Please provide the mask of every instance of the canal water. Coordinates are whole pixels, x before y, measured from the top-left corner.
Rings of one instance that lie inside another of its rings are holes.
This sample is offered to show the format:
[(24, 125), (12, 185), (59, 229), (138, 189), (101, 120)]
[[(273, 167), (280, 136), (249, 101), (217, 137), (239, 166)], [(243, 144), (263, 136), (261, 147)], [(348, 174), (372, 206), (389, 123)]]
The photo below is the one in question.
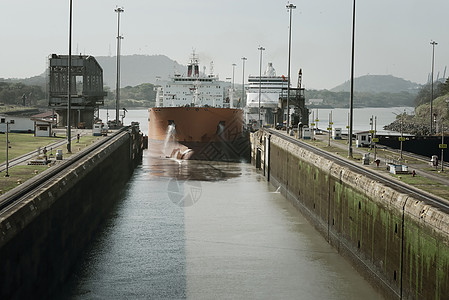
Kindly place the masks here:
[(120, 200), (82, 259), (58, 298), (75, 299), (290, 299), (383, 299), (380, 295), (320, 235), (294, 207), (250, 164), (185, 161), (181, 162), (152, 156), (146, 151), (142, 165), (138, 167), (126, 187)]
[[(368, 107), (364, 108), (354, 108), (353, 115), (353, 132), (371, 130), (370, 119), (372, 116), (376, 121), (377, 131), (383, 131), (383, 127), (393, 122), (397, 116), (403, 113), (414, 114), (414, 107), (405, 107), (371, 108)], [(348, 117), (349, 109), (345, 108), (328, 108), (324, 109), (312, 108), (309, 111), (309, 122), (318, 119), (318, 122), (315, 121), (316, 125), (321, 129), (327, 129), (331, 117), (334, 128), (341, 128), (343, 133), (347, 134)], [(147, 135), (148, 129), (148, 109), (140, 109), (132, 110), (130, 109), (125, 115), (124, 124), (130, 124), (132, 120), (140, 122), (143, 132)], [(116, 118), (115, 117), (115, 110), (100, 109), (100, 118), (104, 121)], [(120, 112), (121, 116), (123, 114), (121, 110)]]
[[(365, 131), (373, 129), (382, 134), (387, 134), (388, 132), (383, 129), (384, 126), (390, 124), (395, 120), (397, 115), (404, 113), (409, 114), (414, 114), (414, 107), (393, 107), (391, 108), (355, 108), (353, 114), (353, 132)], [(348, 119), (349, 109), (345, 108), (321, 109), (314, 108), (310, 110), (309, 121), (315, 120), (315, 123), (318, 128), (325, 130), (328, 126), (330, 120), (333, 123), (332, 128), (341, 128), (343, 134), (348, 134), (348, 130), (347, 127), (349, 123)], [(371, 127), (370, 120), (373, 117), (373, 127)]]
[[(345, 258), (341, 257), (292, 205), (250, 164), (188, 161), (177, 161), (153, 155), (150, 151), (145, 151), (142, 164), (137, 168), (95, 239), (84, 253), (66, 285), (54, 296), (58, 299), (366, 299), (383, 299)], [(148, 129), (142, 116), (142, 132)]]

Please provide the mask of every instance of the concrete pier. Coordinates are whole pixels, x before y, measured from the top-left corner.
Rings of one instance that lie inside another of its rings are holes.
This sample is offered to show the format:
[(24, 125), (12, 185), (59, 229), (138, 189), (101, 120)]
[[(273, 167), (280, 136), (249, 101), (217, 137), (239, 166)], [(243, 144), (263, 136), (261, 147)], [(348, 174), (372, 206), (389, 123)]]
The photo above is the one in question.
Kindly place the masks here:
[(259, 131), (252, 135), (252, 154), (253, 160), (275, 187), (281, 187), (280, 191), (300, 210), (309, 218), (316, 227), (341, 254), (349, 257), (360, 271), (389, 298), (398, 299), (445, 299), (449, 293), (449, 215), (424, 200), (396, 190), (389, 185), (372, 179), (331, 159), (319, 155), (279, 136), (274, 135), (267, 131)]
[(0, 214), (0, 298), (4, 299), (45, 298), (52, 289), (65, 280), (76, 260), (95, 232), (98, 226), (117, 198), (118, 194), (142, 156), (141, 135), (134, 127), (114, 135), (106, 144), (90, 152), (81, 159), (5, 209)]

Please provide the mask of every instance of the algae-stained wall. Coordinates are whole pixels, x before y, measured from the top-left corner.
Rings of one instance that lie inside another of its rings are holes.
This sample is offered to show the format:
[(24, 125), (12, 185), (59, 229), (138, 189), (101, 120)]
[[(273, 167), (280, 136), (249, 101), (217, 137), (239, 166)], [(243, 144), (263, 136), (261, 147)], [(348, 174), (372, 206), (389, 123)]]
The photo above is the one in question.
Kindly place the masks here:
[(140, 160), (138, 148), (139, 144), (138, 135), (125, 132), (116, 137), (108, 144), (97, 150), (90, 153), (87, 157), (31, 193), (13, 212), (0, 215), (0, 299), (30, 299), (47, 298), (53, 289), (66, 279), (77, 258), (95, 233), (98, 225), (104, 220), (105, 216), (119, 196), (122, 188), (131, 174), (136, 162)]
[[(422, 201), (396, 191), (387, 185), (368, 178), (274, 135), (258, 132), (252, 139), (254, 149), (259, 148), (263, 152), (269, 150), (269, 159), (262, 162), (264, 169), (268, 169), (269, 179), (274, 186), (281, 186), (283, 194), (308, 216), (325, 238), (344, 255), (349, 257), (359, 269), (389, 297), (399, 299), (449, 299), (449, 293), (449, 219), (448, 215), (426, 204)], [(269, 139), (269, 144), (262, 143), (265, 139)]]

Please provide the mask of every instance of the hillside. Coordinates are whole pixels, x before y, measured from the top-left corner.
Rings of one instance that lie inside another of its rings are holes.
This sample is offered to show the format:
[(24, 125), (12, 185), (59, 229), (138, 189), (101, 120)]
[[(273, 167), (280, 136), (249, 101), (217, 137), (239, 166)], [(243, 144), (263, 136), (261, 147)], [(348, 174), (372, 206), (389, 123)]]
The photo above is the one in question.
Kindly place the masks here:
[[(354, 79), (354, 92), (384, 93), (394, 93), (407, 92), (415, 94), (419, 91), (420, 85), (391, 75), (363, 75), (365, 76), (358, 77)], [(350, 81), (348, 80), (342, 84), (330, 90), (330, 91), (335, 92), (350, 92)]]
[[(158, 77), (165, 80), (169, 75), (173, 75), (174, 71), (181, 73), (185, 73), (186, 67), (178, 63), (163, 55), (154, 55), (150, 56), (146, 55), (133, 55), (129, 56), (121, 56), (121, 87), (141, 85), (143, 83), (156, 83)], [(115, 90), (116, 80), (116, 56), (97, 56), (96, 58), (100, 65), (102, 66), (104, 75), (104, 84), (114, 90)]]
[(21, 78), (10, 78), (8, 79), (0, 78), (0, 82), (9, 83), (21, 83), (28, 86), (38, 86), (42, 88), (44, 91), (46, 88), (46, 81), (45, 72), (40, 75), (34, 76), (33, 77), (20, 79)]
[[(128, 56), (121, 56), (121, 87), (136, 86), (145, 83), (156, 83), (157, 78), (167, 79), (169, 75), (173, 75), (175, 71), (182, 74), (185, 73), (186, 67), (178, 63), (163, 55), (154, 55), (150, 56), (146, 55), (132, 55)], [(116, 56), (96, 56), (95, 58), (103, 69), (103, 77), (104, 85), (109, 87), (111, 90), (115, 90), (116, 82)], [(26, 85), (35, 85), (43, 87), (45, 89), (46, 82), (45, 69), (42, 74), (30, 78), (20, 79), (6, 79), (0, 78), (0, 82), (16, 83), (20, 82)]]
[[(354, 107), (392, 107), (405, 106), (410, 107), (414, 106), (414, 100), (416, 97), (416, 93), (402, 92), (393, 93), (387, 92), (376, 93), (370, 92), (354, 92)], [(306, 90), (305, 93), (306, 103), (308, 103), (308, 107), (325, 107), (342, 108), (349, 107), (350, 92), (334, 92), (326, 90)], [(310, 99), (323, 99), (323, 103), (320, 105), (314, 105), (309, 103)]]
[[(121, 87), (136, 86), (145, 83), (157, 84), (157, 78), (166, 79), (176, 71), (181, 74), (185, 73), (186, 67), (164, 55), (126, 55), (121, 57)], [(355, 79), (354, 92), (382, 93), (395, 93), (408, 92), (415, 95), (421, 87), (419, 84), (389, 75), (365, 75)], [(104, 84), (115, 91), (116, 79), (116, 56), (97, 56), (95, 57), (103, 69), (104, 73)], [(15, 83), (20, 82), (26, 85), (35, 85), (45, 87), (46, 79), (44, 70), (42, 74), (30, 78), (20, 79), (6, 79), (0, 78), (0, 82), (10, 82)], [(342, 84), (330, 89), (331, 92), (350, 92), (350, 81), (347, 81)]]
[[(153, 84), (158, 84), (158, 79), (165, 79), (176, 72), (184, 75), (187, 68), (164, 55), (131, 55), (121, 57), (121, 84), (123, 91), (122, 95), (123, 99), (128, 99), (146, 101), (154, 101), (154, 93), (149, 93)], [(359, 107), (374, 107), (413, 106), (418, 92), (421, 88), (419, 84), (389, 75), (366, 75), (355, 79), (355, 89), (354, 106)], [(330, 90), (305, 90), (306, 101), (313, 99), (324, 99), (324, 106), (337, 107), (348, 107), (350, 82), (348, 81)], [(40, 87), (45, 94), (46, 77), (45, 72), (39, 76), (23, 79), (0, 79), (0, 82), (10, 83), (16, 93), (11, 96), (11, 88), (0, 89), (0, 102), (9, 103), (19, 103), (24, 92), (17, 83), (21, 83)], [(116, 80), (116, 56), (97, 56), (97, 60), (104, 70), (104, 82), (106, 91), (111, 92), (115, 90)], [(34, 92), (34, 102), (46, 97)], [(110, 92), (107, 98), (112, 101), (114, 95)], [(125, 90), (129, 86), (137, 88), (134, 90)], [(242, 87), (237, 87), (238, 91)]]
[[(399, 115), (395, 121), (385, 127), (386, 130), (403, 131), (403, 132), (418, 135), (429, 135), (430, 129), (430, 103), (424, 103), (415, 108), (415, 115)], [(434, 114), (433, 132), (439, 134), (442, 128), (441, 124), (444, 124), (444, 131), (447, 131), (449, 124), (449, 120), (447, 117), (449, 114), (448, 104), (449, 100), (449, 92), (447, 94), (440, 96), (433, 101), (433, 116)]]

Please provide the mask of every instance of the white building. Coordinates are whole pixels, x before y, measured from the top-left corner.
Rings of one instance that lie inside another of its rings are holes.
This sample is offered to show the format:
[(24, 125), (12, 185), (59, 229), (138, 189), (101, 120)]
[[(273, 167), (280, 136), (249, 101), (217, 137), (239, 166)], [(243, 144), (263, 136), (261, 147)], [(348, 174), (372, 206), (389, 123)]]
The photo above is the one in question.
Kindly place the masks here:
[(307, 103), (307, 105), (317, 105), (315, 106), (323, 105), (324, 103), (324, 99), (309, 99)]
[(371, 143), (371, 136), (372, 134), (368, 131), (363, 131), (355, 133), (356, 137), (356, 147), (365, 147), (370, 145)]
[(43, 121), (36, 121), (35, 123), (35, 127), (34, 136), (39, 137), (50, 137), (52, 134), (52, 124), (51, 122)]
[(34, 131), (34, 121), (30, 120), (30, 117), (26, 116), (19, 115), (5, 114), (1, 114), (0, 117), (0, 133), (6, 133), (7, 124), (8, 122), (8, 128), (9, 132), (14, 133), (33, 133)]
[(53, 125), (57, 123), (57, 114), (55, 113), (50, 112), (46, 112), (44, 113), (39, 114), (31, 116), (31, 120), (34, 121), (34, 135), (38, 137), (49, 137), (53, 135), (52, 129)]

